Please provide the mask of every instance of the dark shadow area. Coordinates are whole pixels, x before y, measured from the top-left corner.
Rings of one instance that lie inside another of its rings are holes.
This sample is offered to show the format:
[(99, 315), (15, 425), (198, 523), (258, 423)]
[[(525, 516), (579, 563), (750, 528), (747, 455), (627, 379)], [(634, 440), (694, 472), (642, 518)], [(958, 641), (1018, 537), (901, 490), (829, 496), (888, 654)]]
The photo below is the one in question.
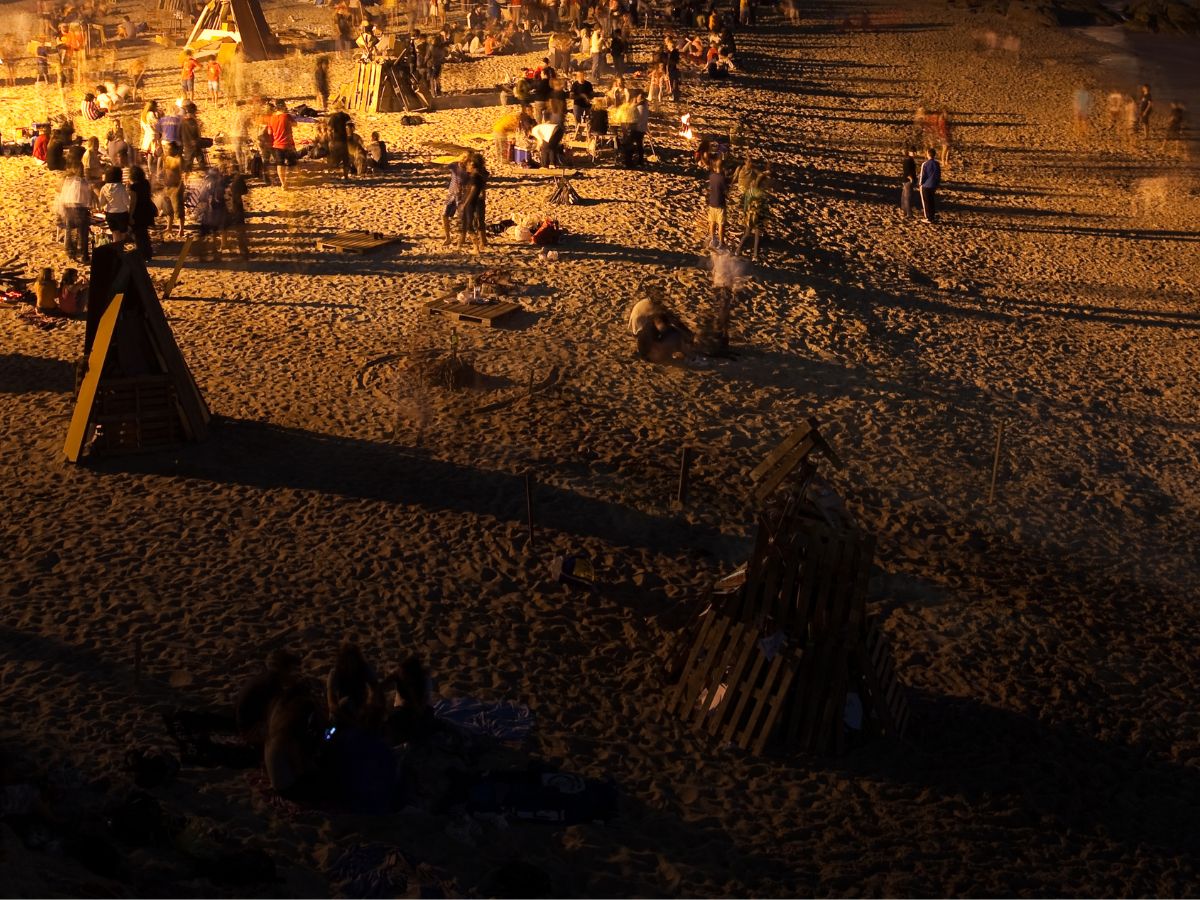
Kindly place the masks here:
[(19, 353), (2, 353), (0, 357), (0, 393), (19, 394), (23, 393), (46, 392), (60, 393), (72, 391), (74, 387), (74, 367), (69, 361), (44, 357), (34, 357)]
[[(239, 419), (216, 418), (207, 443), (182, 447), (170, 453), (105, 459), (88, 463), (97, 474), (127, 472), (199, 479), (224, 484), (238, 484), (264, 490), (288, 488), (376, 501), (425, 507), (428, 511), (476, 514), (525, 525), (525, 478), (511, 473), (463, 466), (433, 458), (418, 450)], [(677, 552), (681, 546), (718, 546), (725, 538), (719, 532), (649, 515), (602, 500), (590, 498), (539, 482), (536, 488), (537, 527), (575, 534), (582, 532), (620, 546), (638, 546), (665, 552)]]
[[(926, 787), (938, 794), (927, 801), (955, 806), (954, 799), (966, 800), (967, 810), (956, 815), (966, 825), (974, 820), (980, 829), (1000, 827), (1058, 836), (1072, 832), (1106, 837), (1124, 846), (1132, 856), (1149, 845), (1162, 852), (1194, 860), (1200, 852), (1200, 831), (1196, 827), (1196, 810), (1200, 808), (1200, 771), (1156, 758), (1151, 747), (1105, 743), (1065, 723), (1050, 723), (963, 697), (933, 696), (910, 691), (914, 726), (908, 746), (882, 743), (851, 753), (836, 766), (852, 778), (882, 779), (893, 784)], [(1064, 896), (1078, 895), (1082, 885), (1065, 879), (1058, 892)], [(1147, 883), (1133, 893), (1159, 894), (1157, 883)]]

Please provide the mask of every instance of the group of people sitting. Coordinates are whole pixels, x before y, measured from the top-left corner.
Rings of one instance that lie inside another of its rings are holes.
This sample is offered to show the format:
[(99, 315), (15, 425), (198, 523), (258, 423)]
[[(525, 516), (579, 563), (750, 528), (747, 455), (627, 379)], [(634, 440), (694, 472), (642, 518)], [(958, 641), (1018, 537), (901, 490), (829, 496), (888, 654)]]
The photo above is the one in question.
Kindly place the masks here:
[(400, 762), (393, 748), (431, 736), (437, 729), (429, 701), (429, 683), (424, 667), (416, 657), (407, 657), (395, 671), (380, 676), (355, 642), (342, 643), (332, 667), (321, 682), (304, 674), (302, 658), (286, 650), (275, 651), (268, 657), (266, 670), (242, 688), (231, 713), (178, 710), (165, 717), (169, 733), (179, 746), (185, 764), (236, 767), (264, 766), (272, 788), (283, 797), (296, 802), (333, 806), (361, 813), (387, 813), (405, 805)]

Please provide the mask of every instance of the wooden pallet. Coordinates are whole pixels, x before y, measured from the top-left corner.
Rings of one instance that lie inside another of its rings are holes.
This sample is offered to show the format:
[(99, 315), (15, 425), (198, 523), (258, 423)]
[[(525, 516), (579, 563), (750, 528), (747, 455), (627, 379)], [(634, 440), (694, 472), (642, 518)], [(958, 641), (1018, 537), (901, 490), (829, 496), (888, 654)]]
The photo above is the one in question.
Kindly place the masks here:
[(858, 666), (862, 680), (860, 695), (863, 699), (864, 715), (873, 714), (875, 725), (881, 735), (903, 738), (907, 730), (910, 714), (904, 687), (897, 678), (894, 661), (887, 639), (876, 617), (872, 617), (865, 623), (863, 639), (858, 645), (856, 653)]
[(796, 670), (796, 659), (784, 648), (769, 661), (759, 645), (758, 630), (724, 616), (711, 614), (706, 619), (692, 647), (679, 682), (668, 698), (668, 711), (678, 715), (696, 731), (714, 738), (721, 744), (732, 744), (757, 754), (762, 752), (785, 706)]
[(756, 504), (760, 504), (772, 494), (798, 469), (810, 477), (813, 471), (804, 469), (803, 465), (814, 451), (823, 453), (837, 469), (843, 465), (840, 459), (821, 435), (816, 418), (810, 418), (784, 439), (750, 474), (752, 485), (751, 497)]
[(431, 314), (441, 315), (455, 320), (490, 327), (494, 327), (504, 318), (523, 309), (519, 303), (505, 301), (486, 304), (479, 304), (442, 301), (433, 301), (426, 306)]
[(318, 239), (316, 243), (316, 249), (332, 251), (341, 253), (364, 254), (374, 252), (382, 248), (399, 242), (399, 238), (387, 236), (381, 233), (358, 230), (339, 233), (330, 237)]
[(127, 453), (151, 451), (183, 443), (185, 436), (180, 420), (174, 384), (169, 374), (104, 379), (96, 393), (91, 420), (98, 430), (93, 449), (100, 453)]

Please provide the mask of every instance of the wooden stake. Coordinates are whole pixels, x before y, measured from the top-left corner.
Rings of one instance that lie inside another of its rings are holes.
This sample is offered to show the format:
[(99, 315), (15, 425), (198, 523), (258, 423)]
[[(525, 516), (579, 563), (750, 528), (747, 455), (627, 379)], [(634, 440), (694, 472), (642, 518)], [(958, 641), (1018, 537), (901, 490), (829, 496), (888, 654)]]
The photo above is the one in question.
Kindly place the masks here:
[(143, 642), (140, 634), (135, 637), (134, 648), (134, 687), (139, 689), (141, 680), (143, 655)]
[(695, 454), (694, 448), (685, 445), (681, 451), (676, 503), (681, 507), (686, 506), (690, 479), (690, 466)]
[(524, 476), (525, 486), (525, 494), (527, 510), (529, 543), (532, 547), (535, 537), (534, 505), (533, 501), (534, 479), (532, 471), (527, 471)]
[(195, 241), (195, 236), (190, 236), (185, 239), (171, 277), (164, 291), (161, 299), (165, 300), (169, 298), (176, 284), (187, 255)]
[(529, 371), (527, 395), (531, 397), (534, 389), (534, 382), (535, 374), (534, 369), (531, 365)]
[(1002, 419), (997, 429), (991, 478), (988, 500), (989, 505), (993, 502), (996, 488), (1002, 443), (1005, 424)]

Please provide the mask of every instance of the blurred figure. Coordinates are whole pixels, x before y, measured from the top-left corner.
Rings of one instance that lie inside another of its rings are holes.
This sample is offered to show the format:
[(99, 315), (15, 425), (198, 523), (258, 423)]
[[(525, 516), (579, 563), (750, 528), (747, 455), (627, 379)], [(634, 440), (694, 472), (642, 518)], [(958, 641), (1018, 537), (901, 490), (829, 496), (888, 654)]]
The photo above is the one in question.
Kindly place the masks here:
[(1073, 130), (1076, 137), (1083, 137), (1088, 133), (1090, 120), (1093, 109), (1093, 102), (1091, 93), (1083, 86), (1079, 84), (1072, 95), (1073, 119)]
[(1181, 148), (1184, 158), (1188, 156), (1187, 144), (1184, 140), (1185, 118), (1186, 110), (1181, 102), (1171, 102), (1167, 118), (1161, 150), (1166, 151), (1169, 143), (1176, 145)]
[(1149, 138), (1154, 107), (1150, 86), (1144, 83), (1140, 88), (1140, 92), (1137, 101), (1137, 127), (1144, 138)]

